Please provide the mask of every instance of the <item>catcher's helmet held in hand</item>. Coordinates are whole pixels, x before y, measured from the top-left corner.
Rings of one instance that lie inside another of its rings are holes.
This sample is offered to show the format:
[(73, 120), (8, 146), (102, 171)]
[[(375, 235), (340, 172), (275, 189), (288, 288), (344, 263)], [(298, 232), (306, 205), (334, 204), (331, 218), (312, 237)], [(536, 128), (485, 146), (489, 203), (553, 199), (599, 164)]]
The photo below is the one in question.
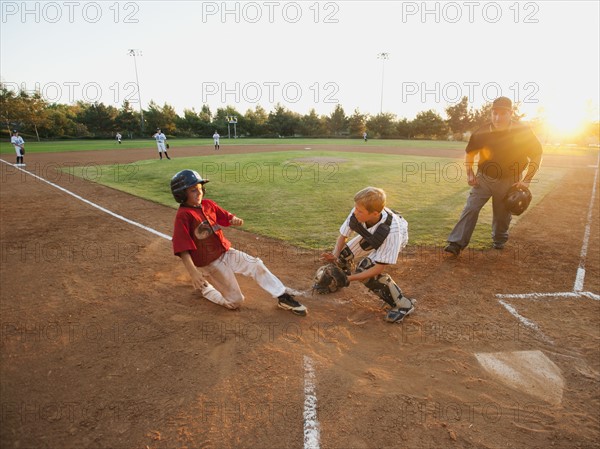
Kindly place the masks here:
[(199, 184), (203, 185), (210, 181), (202, 178), (198, 172), (186, 169), (175, 174), (172, 178), (170, 183), (171, 191), (176, 201), (181, 204), (187, 200), (187, 195), (186, 190), (189, 188)]
[(506, 195), (504, 199), (507, 209), (514, 215), (519, 215), (523, 213), (528, 207), (532, 199), (532, 195), (529, 189), (525, 186), (521, 186), (513, 185), (509, 190)]

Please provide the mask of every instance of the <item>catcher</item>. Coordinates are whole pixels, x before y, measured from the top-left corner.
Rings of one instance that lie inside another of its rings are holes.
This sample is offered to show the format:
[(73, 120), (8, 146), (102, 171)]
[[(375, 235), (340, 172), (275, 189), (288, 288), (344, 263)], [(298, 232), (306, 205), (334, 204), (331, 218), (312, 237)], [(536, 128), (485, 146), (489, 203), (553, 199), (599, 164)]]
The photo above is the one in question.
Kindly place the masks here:
[[(390, 209), (385, 207), (386, 195), (382, 188), (368, 187), (358, 192), (354, 198), (355, 205), (340, 229), (340, 235), (332, 252), (324, 252), (320, 258), (330, 263), (318, 269), (314, 281), (313, 289), (319, 293), (326, 294), (347, 286), (353, 281), (360, 281), (370, 290), (383, 300), (390, 309), (387, 313), (385, 319), (392, 323), (401, 321), (414, 310), (415, 301), (404, 296), (401, 290), (391, 277), (383, 272), (388, 264), (396, 264), (400, 251), (406, 246), (408, 239), (408, 225), (406, 220)], [(356, 236), (346, 243), (352, 232), (356, 232)]]

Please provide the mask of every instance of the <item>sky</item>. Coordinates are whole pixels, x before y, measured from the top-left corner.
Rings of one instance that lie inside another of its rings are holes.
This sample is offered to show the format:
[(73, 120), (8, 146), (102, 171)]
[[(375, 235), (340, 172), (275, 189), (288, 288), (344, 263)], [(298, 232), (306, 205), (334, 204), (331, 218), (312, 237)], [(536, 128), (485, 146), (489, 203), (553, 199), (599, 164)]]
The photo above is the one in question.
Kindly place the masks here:
[[(542, 114), (552, 123), (563, 128), (574, 127), (583, 120), (598, 119), (599, 87), (599, 1), (497, 1), (433, 2), (413, 1), (262, 1), (250, 2), (196, 1), (98, 2), (76, 1), (34, 2), (0, 1), (0, 79), (10, 90), (37, 90), (50, 102), (99, 101), (119, 108), (127, 98), (135, 108), (148, 107), (149, 100), (173, 106), (178, 113), (207, 104), (214, 113), (218, 107), (233, 106), (242, 114), (258, 105), (270, 112), (277, 103), (304, 115), (314, 108), (318, 114), (330, 114), (339, 103), (349, 116), (356, 110), (373, 115), (385, 111), (410, 120), (421, 111), (432, 109), (445, 118), (445, 109), (467, 96), (471, 107), (478, 108), (502, 94), (521, 104), (520, 109), (529, 119)], [(135, 58), (128, 53), (135, 48)]]

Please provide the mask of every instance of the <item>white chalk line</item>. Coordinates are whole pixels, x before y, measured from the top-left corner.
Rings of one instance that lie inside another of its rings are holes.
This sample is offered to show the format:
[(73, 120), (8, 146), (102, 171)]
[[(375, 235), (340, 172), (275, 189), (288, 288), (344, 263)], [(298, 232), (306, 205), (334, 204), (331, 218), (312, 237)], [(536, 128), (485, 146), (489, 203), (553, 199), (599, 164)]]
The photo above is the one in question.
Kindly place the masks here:
[(315, 381), (316, 376), (312, 359), (305, 355), (304, 358), (304, 369), (305, 373), (304, 382), (304, 393), (305, 395), (303, 416), (304, 420), (304, 449), (319, 449), (320, 445), (320, 427), (317, 415), (317, 401)]
[(598, 168), (600, 165), (600, 152), (598, 158), (598, 164), (596, 167), (591, 198), (588, 209), (586, 227), (584, 233), (583, 243), (580, 255), (580, 262), (574, 286), (574, 291), (582, 291), (585, 275), (585, 264), (590, 236), (593, 214), (593, 210), (596, 194), (596, 187), (598, 176)]
[(0, 158), (0, 161), (17, 169), (39, 180), (44, 182), (73, 197), (116, 218), (163, 238), (171, 241), (171, 236), (167, 235), (147, 226), (141, 224), (116, 213), (109, 210), (78, 195), (63, 187), (45, 179), (33, 173), (16, 166)]
[(533, 299), (550, 297), (563, 298), (588, 298), (596, 300), (600, 300), (600, 295), (595, 294), (591, 292), (584, 292), (578, 291), (576, 292), (561, 292), (539, 293), (515, 294), (497, 294), (496, 297), (503, 299)]
[(535, 323), (524, 317), (517, 312), (516, 309), (509, 304), (499, 299), (500, 304), (504, 306), (506, 310), (516, 318), (524, 325), (535, 331), (543, 340), (551, 344), (555, 343), (543, 333)]
[(574, 287), (572, 292), (531, 293), (523, 294), (496, 294), (500, 304), (510, 313), (518, 319), (521, 323), (537, 332), (545, 341), (553, 344), (552, 340), (545, 336), (536, 324), (518, 313), (515, 308), (501, 299), (532, 299), (553, 297), (554, 298), (588, 298), (594, 300), (600, 300), (600, 295), (590, 292), (584, 292), (583, 290), (585, 275), (585, 266), (593, 216), (593, 210), (596, 194), (596, 187), (598, 176), (598, 170), (600, 166), (600, 152), (598, 155), (598, 162), (595, 166), (595, 172), (591, 197), (588, 209), (586, 224), (582, 246), (580, 254), (580, 260), (576, 275)]
[[(304, 392), (305, 396), (304, 405), (304, 449), (319, 449), (320, 445), (320, 428), (317, 416), (317, 402), (315, 382), (316, 376), (312, 360), (309, 356), (304, 356), (304, 369), (305, 373), (304, 382)], [(170, 241), (172, 237), (115, 213), (72, 192), (67, 189), (19, 167), (0, 159), (0, 161), (17, 169), (85, 203), (127, 223), (131, 224)]]

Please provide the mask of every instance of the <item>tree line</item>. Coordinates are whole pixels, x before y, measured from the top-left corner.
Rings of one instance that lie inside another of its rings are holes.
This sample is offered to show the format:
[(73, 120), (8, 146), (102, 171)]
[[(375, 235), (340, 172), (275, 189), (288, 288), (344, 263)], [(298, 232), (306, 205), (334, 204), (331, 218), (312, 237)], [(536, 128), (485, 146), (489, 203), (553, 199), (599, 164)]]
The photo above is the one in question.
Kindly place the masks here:
[[(221, 135), (228, 135), (228, 117), (236, 116), (235, 134), (239, 137), (338, 137), (361, 138), (366, 131), (369, 138), (404, 139), (464, 140), (468, 133), (489, 120), (491, 102), (478, 109), (469, 108), (468, 98), (464, 97), (460, 102), (445, 109), (446, 119), (433, 110), (419, 112), (413, 120), (398, 117), (390, 112), (373, 115), (362, 113), (357, 109), (349, 116), (339, 103), (329, 115), (318, 115), (314, 109), (303, 115), (277, 104), (268, 113), (261, 105), (247, 110), (243, 115), (232, 106), (219, 108), (213, 113), (208, 105), (202, 105), (200, 111), (185, 108), (182, 116), (178, 115), (173, 107), (166, 103), (162, 107), (151, 100), (147, 108), (142, 111), (136, 110), (126, 100), (120, 108), (100, 103), (77, 102), (73, 104), (47, 103), (39, 93), (15, 92), (0, 83), (0, 119), (4, 124), (2, 134), (17, 128), (21, 134), (33, 136), (39, 140), (78, 138), (102, 139), (113, 138), (118, 131), (126, 138), (150, 137), (158, 127), (169, 137), (210, 137), (216, 129)], [(234, 130), (232, 125), (230, 130), (233, 137)], [(516, 119), (522, 118), (517, 112)]]

